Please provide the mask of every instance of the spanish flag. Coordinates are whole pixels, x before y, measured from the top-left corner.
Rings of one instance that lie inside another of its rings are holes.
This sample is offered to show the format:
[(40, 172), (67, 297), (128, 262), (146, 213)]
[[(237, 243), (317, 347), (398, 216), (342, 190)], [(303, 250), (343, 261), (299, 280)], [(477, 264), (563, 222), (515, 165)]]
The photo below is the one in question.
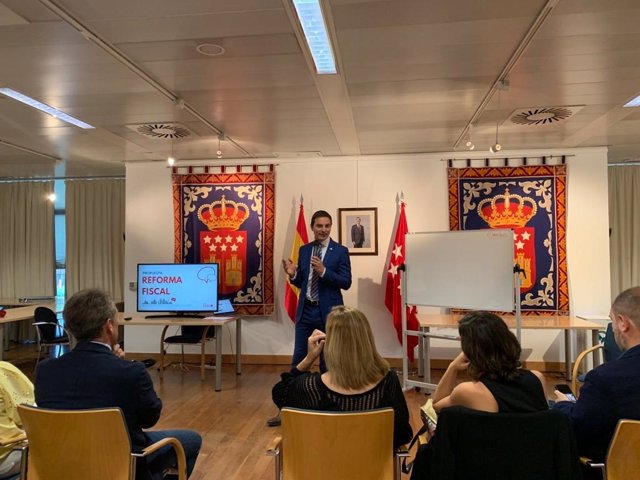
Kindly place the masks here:
[[(301, 201), (295, 234), (290, 257), (294, 264), (297, 264), (299, 248), (308, 242), (308, 237), (306, 223), (304, 217), (304, 211), (302, 202)], [(288, 281), (285, 284), (285, 307), (289, 316), (293, 322), (295, 322), (295, 318), (300, 289), (294, 286)]]

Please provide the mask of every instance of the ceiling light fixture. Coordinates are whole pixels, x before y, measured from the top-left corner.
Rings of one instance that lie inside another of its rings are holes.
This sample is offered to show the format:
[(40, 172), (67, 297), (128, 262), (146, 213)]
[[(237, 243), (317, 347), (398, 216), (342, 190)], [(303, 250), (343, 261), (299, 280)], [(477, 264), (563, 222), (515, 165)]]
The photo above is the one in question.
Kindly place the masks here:
[(219, 56), (223, 55), (226, 51), (221, 45), (210, 43), (201, 43), (196, 46), (196, 51), (201, 54), (207, 56)]
[(471, 133), (473, 125), (469, 125), (468, 134), (468, 139), (465, 145), (467, 149), (471, 151), (475, 149), (475, 146), (471, 139)]
[(293, 4), (301, 25), (318, 74), (337, 74), (334, 54), (328, 34), (324, 17), (319, 0), (293, 0)]
[(169, 156), (167, 159), (167, 163), (169, 166), (173, 166), (175, 163), (175, 158), (173, 156)]
[(0, 88), (0, 93), (33, 108), (34, 108), (55, 118), (83, 129), (93, 129), (96, 128), (68, 114), (21, 93), (10, 88)]
[(225, 139), (224, 133), (222, 133), (218, 135), (218, 149), (216, 153), (218, 159), (221, 159), (223, 155), (223, 153), (221, 149), (221, 141)]
[(489, 149), (491, 153), (496, 153), (502, 150), (502, 147), (498, 140), (499, 128), (500, 119), (499, 121), (501, 102), (501, 91), (507, 89), (509, 84), (506, 80), (502, 80), (504, 81), (499, 82), (498, 89), (498, 103), (497, 107), (498, 113), (498, 118), (496, 121), (496, 127), (495, 144), (491, 145)]
[(622, 106), (627, 108), (632, 107), (640, 107), (640, 95), (637, 96)]

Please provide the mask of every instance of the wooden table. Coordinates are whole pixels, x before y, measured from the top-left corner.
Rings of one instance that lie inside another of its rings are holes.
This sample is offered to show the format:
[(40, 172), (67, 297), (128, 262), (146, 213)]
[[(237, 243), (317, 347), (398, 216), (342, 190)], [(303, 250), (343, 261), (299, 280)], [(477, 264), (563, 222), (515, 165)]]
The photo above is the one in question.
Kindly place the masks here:
[[(571, 316), (522, 316), (521, 318), (521, 329), (543, 329), (562, 330), (564, 334), (565, 358), (565, 372), (567, 380), (571, 379), (572, 358), (570, 348), (570, 332), (580, 330), (591, 330), (592, 345), (598, 345), (598, 332), (603, 329), (603, 325), (586, 320)], [(431, 329), (452, 328), (457, 330), (459, 320), (462, 315), (448, 314), (417, 314), (421, 332), (420, 351), (420, 365), (422, 366), (424, 382), (430, 383), (430, 338), (457, 339), (457, 335), (440, 335), (431, 333)], [(501, 316), (510, 328), (515, 328), (515, 317), (510, 314)]]
[(0, 360), (3, 360), (4, 342), (4, 326), (11, 323), (26, 320), (32, 320), (34, 317), (34, 312), (37, 307), (43, 306), (51, 309), (55, 312), (56, 306), (55, 301), (49, 301), (29, 303), (21, 302), (17, 299), (0, 299), (0, 305), (4, 307), (13, 307), (11, 308), (7, 308), (5, 317), (0, 318)]
[[(222, 327), (232, 321), (236, 321), (236, 374), (241, 375), (241, 317), (237, 316), (218, 316), (206, 318), (169, 317), (153, 318), (145, 318), (145, 314), (139, 313), (118, 313), (117, 320), (119, 324), (126, 326), (164, 326), (163, 333), (161, 338), (164, 338), (164, 334), (169, 327), (174, 326), (180, 327), (185, 326), (213, 326), (215, 329), (216, 345), (215, 362), (215, 391), (221, 391), (222, 349)], [(161, 341), (160, 349), (165, 348)], [(125, 318), (130, 318), (130, 320), (125, 320)]]

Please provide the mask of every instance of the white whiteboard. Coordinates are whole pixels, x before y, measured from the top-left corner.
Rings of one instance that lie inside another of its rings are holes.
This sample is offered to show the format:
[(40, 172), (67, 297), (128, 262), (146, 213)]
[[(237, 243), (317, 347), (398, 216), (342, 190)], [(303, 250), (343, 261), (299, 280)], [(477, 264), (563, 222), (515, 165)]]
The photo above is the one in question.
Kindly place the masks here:
[(424, 305), (489, 310), (512, 311), (514, 307), (514, 254), (513, 231), (509, 229), (489, 229), (446, 232), (409, 233), (405, 236), (406, 254), (405, 258), (406, 272), (406, 303), (414, 305)]

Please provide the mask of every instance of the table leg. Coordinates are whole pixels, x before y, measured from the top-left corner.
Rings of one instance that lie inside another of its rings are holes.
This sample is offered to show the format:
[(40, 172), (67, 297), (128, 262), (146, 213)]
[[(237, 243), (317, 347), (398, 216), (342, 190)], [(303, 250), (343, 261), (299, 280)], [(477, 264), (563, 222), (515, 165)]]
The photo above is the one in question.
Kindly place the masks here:
[[(418, 338), (418, 377), (420, 377), (424, 375), (424, 337), (420, 336)], [(423, 329), (421, 326), (419, 329), (421, 332)]]
[[(593, 361), (593, 366), (594, 368), (602, 363), (602, 356), (600, 355), (603, 355), (602, 350), (598, 350), (594, 352)], [(600, 343), (599, 334), (599, 329), (595, 329), (591, 331), (592, 335), (592, 346), (596, 346)]]
[(236, 322), (236, 374), (239, 375), (241, 374), (241, 323), (242, 319), (237, 317)]
[(216, 332), (216, 351), (215, 374), (215, 391), (221, 391), (221, 381), (222, 359), (222, 325), (215, 325)]
[(572, 362), (571, 351), (570, 338), (571, 340), (570, 334), (571, 330), (565, 328), (564, 333), (564, 337), (565, 359), (565, 375), (567, 380), (570, 381), (572, 376), (571, 373)]
[[(424, 382), (429, 383), (431, 382), (430, 375), (430, 361), (431, 357), (430, 350), (430, 338), (426, 336), (423, 337), (424, 347), (424, 364), (423, 368)], [(430, 330), (430, 327), (425, 327), (424, 330), (427, 334)]]

